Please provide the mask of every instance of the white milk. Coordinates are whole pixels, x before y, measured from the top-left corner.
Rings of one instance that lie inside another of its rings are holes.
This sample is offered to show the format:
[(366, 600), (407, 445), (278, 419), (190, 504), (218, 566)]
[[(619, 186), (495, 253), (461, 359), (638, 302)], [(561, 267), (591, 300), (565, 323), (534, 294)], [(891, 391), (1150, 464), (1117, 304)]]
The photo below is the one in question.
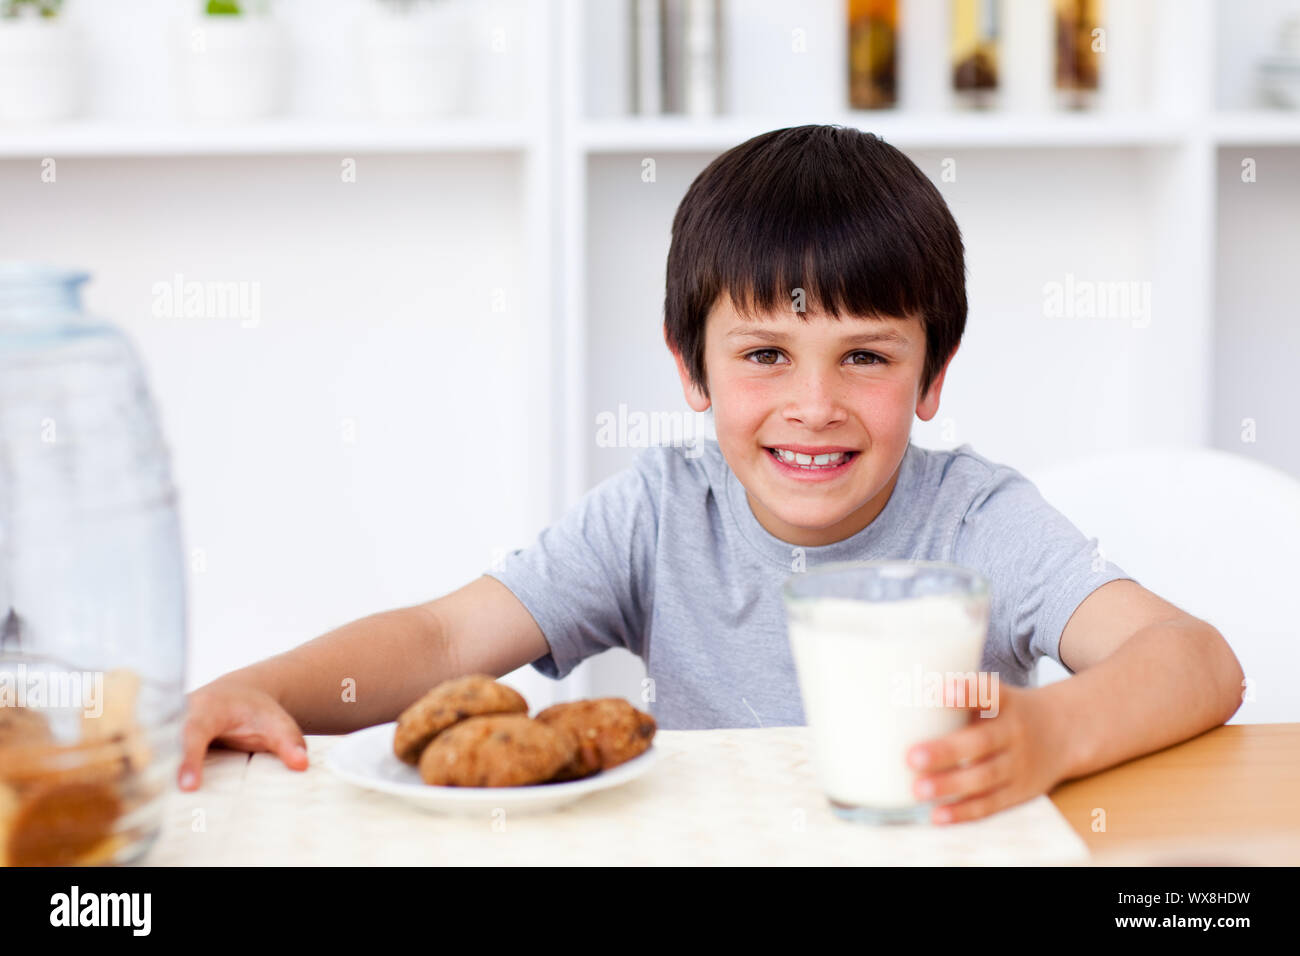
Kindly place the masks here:
[[(871, 601), (821, 597), (796, 600), (807, 619), (789, 614), (789, 634), (805, 711), (824, 791), (835, 802), (872, 808), (904, 808), (918, 805), (911, 788), (917, 775), (905, 762), (907, 749), (915, 743), (957, 730), (970, 719), (970, 711), (926, 705), (920, 677), (977, 671), (987, 631), (987, 608), (963, 593), (884, 601)], [(930, 676), (932, 689), (942, 678)]]

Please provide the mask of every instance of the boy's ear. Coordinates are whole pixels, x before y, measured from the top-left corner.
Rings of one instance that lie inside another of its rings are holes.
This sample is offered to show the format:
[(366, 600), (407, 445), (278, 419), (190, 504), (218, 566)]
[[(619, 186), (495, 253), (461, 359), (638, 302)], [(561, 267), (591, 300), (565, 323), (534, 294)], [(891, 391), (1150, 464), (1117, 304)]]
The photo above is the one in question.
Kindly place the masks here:
[(677, 350), (670, 345), (669, 349), (674, 359), (687, 403), (696, 412), (704, 412), (711, 406), (711, 400), (698, 389), (692, 381), (683, 359)]
[(937, 413), (940, 401), (940, 396), (947, 370), (959, 347), (954, 348), (931, 384), (926, 394), (922, 396), (918, 402), (916, 410), (917, 417), (924, 421), (930, 421)]

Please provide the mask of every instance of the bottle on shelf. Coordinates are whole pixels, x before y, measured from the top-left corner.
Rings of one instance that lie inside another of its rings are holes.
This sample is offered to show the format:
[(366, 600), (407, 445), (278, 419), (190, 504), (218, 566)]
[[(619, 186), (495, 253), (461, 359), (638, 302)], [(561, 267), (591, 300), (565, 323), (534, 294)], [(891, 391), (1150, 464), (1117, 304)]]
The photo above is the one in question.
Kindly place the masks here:
[(1100, 26), (1102, 19), (1102, 0), (1055, 0), (1055, 18), (1056, 58), (1055, 81), (1058, 106), (1068, 109), (1089, 109), (1096, 105), (1099, 85), (1100, 53), (1105, 51), (1105, 32)]
[(891, 108), (897, 105), (898, 41), (899, 16), (898, 0), (848, 0), (848, 26), (849, 104), (853, 109), (872, 109)]
[(959, 106), (985, 109), (998, 105), (999, 81), (999, 25), (998, 8), (1001, 0), (953, 0), (951, 8), (952, 28), (952, 82), (955, 101)]
[(661, 113), (709, 116), (721, 112), (721, 77), (720, 40), (723, 29), (721, 0), (660, 0), (659, 51), (661, 58), (662, 88), (659, 98)]

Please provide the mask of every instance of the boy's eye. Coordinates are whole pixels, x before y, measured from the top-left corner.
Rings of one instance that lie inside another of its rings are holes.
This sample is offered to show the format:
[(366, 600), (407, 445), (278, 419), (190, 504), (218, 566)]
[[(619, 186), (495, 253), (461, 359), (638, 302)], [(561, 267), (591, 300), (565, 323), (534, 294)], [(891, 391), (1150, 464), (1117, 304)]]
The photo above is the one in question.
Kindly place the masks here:
[(861, 362), (855, 361), (851, 364), (864, 365), (881, 365), (888, 364), (887, 360), (875, 353), (863, 351), (852, 352), (851, 357), (860, 356), (864, 356), (876, 360), (872, 362)]
[[(888, 360), (875, 353), (859, 350), (850, 354), (851, 364), (868, 367), (888, 364)], [(747, 354), (746, 358), (754, 361), (758, 364), (771, 365), (778, 364), (774, 358), (782, 353), (776, 349), (760, 349)], [(774, 357), (771, 361), (754, 358), (758, 356), (765, 356), (770, 355)], [(857, 356), (865, 356), (869, 360), (858, 361)]]

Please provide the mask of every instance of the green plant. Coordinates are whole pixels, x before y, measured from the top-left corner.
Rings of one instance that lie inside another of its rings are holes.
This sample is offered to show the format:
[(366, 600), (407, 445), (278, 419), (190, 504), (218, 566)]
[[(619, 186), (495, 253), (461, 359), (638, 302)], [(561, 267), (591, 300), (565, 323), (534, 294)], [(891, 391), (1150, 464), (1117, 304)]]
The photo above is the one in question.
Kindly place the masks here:
[(255, 13), (264, 14), (268, 12), (269, 6), (268, 0), (207, 0), (205, 8), (206, 15), (215, 16), (237, 16)]
[(0, 19), (16, 19), (20, 17), (30, 17), (53, 18), (58, 16), (64, 0), (0, 0)]

